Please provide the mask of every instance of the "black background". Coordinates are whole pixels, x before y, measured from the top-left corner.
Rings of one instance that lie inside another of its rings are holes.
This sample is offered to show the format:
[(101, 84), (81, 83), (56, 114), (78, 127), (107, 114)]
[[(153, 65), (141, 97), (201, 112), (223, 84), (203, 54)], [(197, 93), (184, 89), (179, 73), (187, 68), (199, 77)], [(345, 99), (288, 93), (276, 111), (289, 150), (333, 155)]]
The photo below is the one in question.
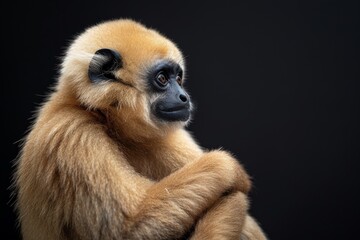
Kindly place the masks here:
[(12, 162), (19, 150), (18, 140), (22, 138), (30, 124), (30, 117), (55, 81), (61, 56), (73, 38), (87, 27), (104, 20), (127, 17), (132, 18), (160, 31), (178, 44), (186, 57), (188, 79), (186, 85), (197, 107), (190, 130), (201, 145), (207, 148), (223, 147), (236, 155), (253, 178), (254, 187), (251, 193), (251, 214), (258, 220), (270, 239), (353, 239), (358, 236), (359, 214), (359, 161), (360, 157), (359, 118), (359, 68), (360, 20), (359, 1), (254, 1), (231, 3), (224, 1), (183, 3), (179, 1), (154, 2), (150, 1), (98, 1), (45, 1), (41, 3), (2, 2), (1, 29), (2, 46), (1, 51), (1, 105), (4, 110), (2, 116), (2, 138), (1, 181), (2, 185), (1, 230), (1, 239), (18, 239), (18, 231), (15, 226), (15, 215), (11, 206), (9, 185), (12, 172)]

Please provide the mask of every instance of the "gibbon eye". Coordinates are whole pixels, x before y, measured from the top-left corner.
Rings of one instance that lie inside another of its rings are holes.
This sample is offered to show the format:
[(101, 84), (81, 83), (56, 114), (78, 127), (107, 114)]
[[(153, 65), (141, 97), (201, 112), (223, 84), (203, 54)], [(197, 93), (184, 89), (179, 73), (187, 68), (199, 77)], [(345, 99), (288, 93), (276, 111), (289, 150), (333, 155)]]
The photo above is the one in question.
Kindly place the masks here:
[(178, 75), (176, 78), (177, 83), (181, 86), (182, 86), (182, 80), (181, 76)]
[(162, 73), (160, 73), (159, 75), (158, 73), (157, 79), (156, 79), (158, 83), (162, 86), (166, 86), (168, 82), (168, 80), (166, 76)]

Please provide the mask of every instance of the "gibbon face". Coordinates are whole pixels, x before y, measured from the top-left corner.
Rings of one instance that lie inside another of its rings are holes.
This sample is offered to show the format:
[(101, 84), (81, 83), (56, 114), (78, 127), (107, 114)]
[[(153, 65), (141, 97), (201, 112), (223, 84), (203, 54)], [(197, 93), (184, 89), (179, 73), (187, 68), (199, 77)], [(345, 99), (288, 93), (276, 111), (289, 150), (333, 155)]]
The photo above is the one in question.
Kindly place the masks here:
[(116, 20), (111, 22), (107, 22), (88, 29), (76, 39), (70, 47), (64, 59), (58, 89), (59, 93), (63, 89), (72, 89), (81, 106), (102, 111), (115, 124), (131, 123), (134, 127), (140, 123), (143, 130), (145, 125), (150, 128), (157, 128), (166, 126), (182, 126), (190, 119), (191, 107), (190, 97), (183, 87), (184, 81), (184, 61), (181, 53), (175, 44), (157, 32), (131, 20)]
[(167, 60), (158, 61), (152, 68), (149, 72), (147, 78), (148, 83), (150, 84), (153, 92), (163, 94), (158, 100), (154, 102), (152, 106), (152, 110), (156, 116), (160, 119), (168, 121), (187, 121), (190, 116), (190, 100), (188, 95), (183, 88), (183, 71), (179, 64), (171, 60)]

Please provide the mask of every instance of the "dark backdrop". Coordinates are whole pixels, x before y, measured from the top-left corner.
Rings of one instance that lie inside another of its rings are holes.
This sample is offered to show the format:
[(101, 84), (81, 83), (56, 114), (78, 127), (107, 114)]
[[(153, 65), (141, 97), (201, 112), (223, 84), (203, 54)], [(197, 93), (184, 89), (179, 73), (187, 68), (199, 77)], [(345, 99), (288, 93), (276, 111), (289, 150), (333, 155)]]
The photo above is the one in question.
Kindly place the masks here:
[(30, 123), (29, 119), (55, 80), (60, 57), (71, 39), (87, 27), (104, 20), (122, 17), (130, 17), (158, 30), (176, 42), (186, 57), (188, 70), (188, 81), (186, 85), (194, 99), (197, 109), (194, 120), (189, 129), (201, 145), (207, 148), (223, 147), (236, 155), (244, 165), (253, 179), (254, 187), (251, 193), (251, 212), (260, 223), (271, 240), (299, 239), (353, 239), (357, 235), (359, 211), (359, 181), (358, 177), (360, 153), (359, 134), (359, 46), (360, 42), (359, 1), (285, 1), (281, 2), (265, 1), (253, 1), (230, 4), (226, 1), (215, 1), (211, 3), (183, 3), (179, 1), (168, 1), (163, 3), (127, 1), (92, 1), (82, 2), (47, 1), (43, 4), (2, 1), (1, 38), (3, 43), (1, 50), (1, 100), (3, 109), (2, 120), (2, 134), (1, 182), (3, 186), (1, 197), (2, 239), (18, 239), (14, 214), (9, 199), (10, 191), (6, 189), (9, 185), (12, 171), (11, 162), (17, 155), (19, 148), (17, 141), (23, 137)]

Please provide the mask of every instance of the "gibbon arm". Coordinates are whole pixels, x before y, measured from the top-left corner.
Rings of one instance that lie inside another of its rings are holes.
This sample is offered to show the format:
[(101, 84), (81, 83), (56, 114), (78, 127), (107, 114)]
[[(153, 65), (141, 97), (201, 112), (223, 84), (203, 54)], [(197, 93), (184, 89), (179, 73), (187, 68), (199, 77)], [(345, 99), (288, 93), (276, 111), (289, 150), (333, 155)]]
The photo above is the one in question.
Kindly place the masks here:
[[(137, 229), (146, 229), (146, 237), (153, 236), (157, 239), (174, 238), (183, 234), (195, 224), (195, 222), (204, 211), (214, 204), (215, 201), (223, 194), (235, 186), (234, 180), (236, 177), (233, 172), (235, 167), (228, 156), (220, 152), (211, 152), (204, 155), (198, 160), (185, 165), (184, 167), (171, 174), (149, 188), (144, 199), (140, 204), (140, 208), (135, 216), (131, 220), (131, 224), (129, 230), (129, 239), (142, 239), (142, 235), (144, 231)], [(222, 161), (229, 161), (227, 164)]]
[(221, 198), (206, 213), (198, 222), (192, 235), (190, 239), (193, 240), (207, 239), (210, 240), (239, 240), (241, 235), (246, 217), (247, 216), (248, 204), (247, 198), (245, 194), (241, 192), (235, 192)]

